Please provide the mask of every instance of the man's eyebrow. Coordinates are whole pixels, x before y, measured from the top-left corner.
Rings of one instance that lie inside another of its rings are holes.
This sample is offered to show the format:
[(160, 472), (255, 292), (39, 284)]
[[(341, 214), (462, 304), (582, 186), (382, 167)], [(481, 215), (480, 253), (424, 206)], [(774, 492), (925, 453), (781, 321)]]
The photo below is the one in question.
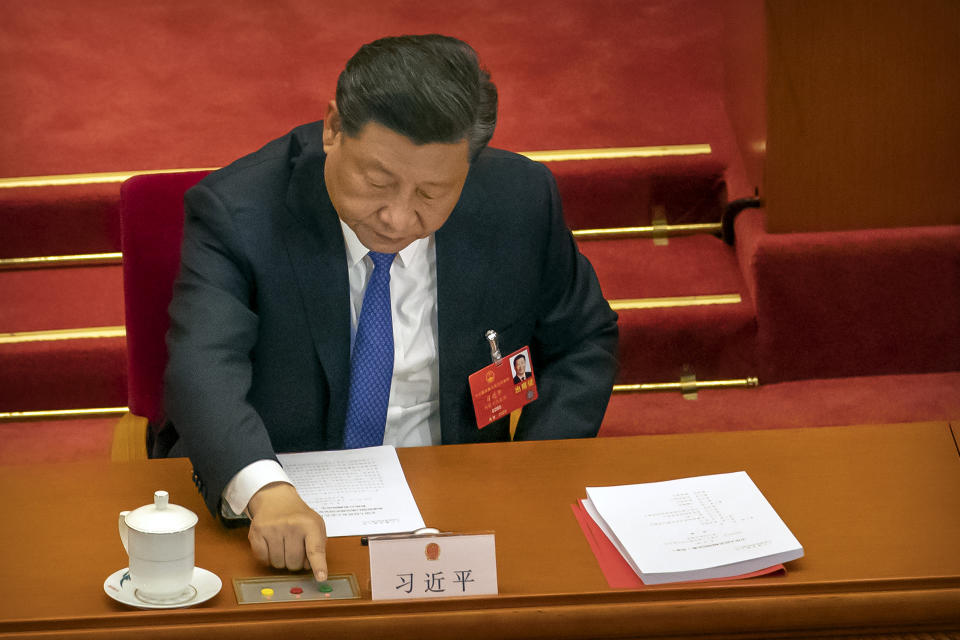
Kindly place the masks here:
[(396, 177), (394, 173), (387, 169), (379, 160), (373, 159), (369, 159), (366, 164), (368, 165), (364, 168), (365, 172), (375, 171), (386, 174), (392, 178)]
[[(364, 172), (368, 174), (372, 171), (381, 172), (392, 179), (396, 180), (396, 175), (386, 167), (378, 160), (371, 158), (366, 161), (366, 166), (363, 167)], [(426, 181), (418, 184), (418, 186), (437, 188), (448, 188), (454, 184), (456, 180), (448, 181)]]

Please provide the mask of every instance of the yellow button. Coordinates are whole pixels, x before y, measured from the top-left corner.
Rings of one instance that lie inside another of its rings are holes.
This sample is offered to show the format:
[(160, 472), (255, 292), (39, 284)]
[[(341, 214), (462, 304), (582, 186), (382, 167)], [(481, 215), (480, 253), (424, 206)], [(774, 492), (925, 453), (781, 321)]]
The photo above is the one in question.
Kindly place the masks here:
[(272, 596), (274, 594), (274, 590), (271, 588), (262, 588), (260, 592), (263, 596), (268, 597)]

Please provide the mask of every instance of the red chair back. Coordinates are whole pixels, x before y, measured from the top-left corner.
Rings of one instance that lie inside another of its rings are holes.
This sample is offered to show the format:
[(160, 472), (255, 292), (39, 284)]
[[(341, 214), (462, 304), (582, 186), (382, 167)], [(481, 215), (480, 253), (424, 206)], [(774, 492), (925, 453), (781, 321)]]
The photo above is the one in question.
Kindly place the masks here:
[(128, 359), (128, 403), (132, 413), (157, 423), (163, 420), (163, 376), (168, 356), (165, 339), (169, 324), (168, 308), (172, 295), (173, 284), (179, 269), (184, 213), (183, 197), (186, 191), (210, 172), (192, 171), (178, 173), (137, 175), (125, 181), (121, 188), (121, 232)]

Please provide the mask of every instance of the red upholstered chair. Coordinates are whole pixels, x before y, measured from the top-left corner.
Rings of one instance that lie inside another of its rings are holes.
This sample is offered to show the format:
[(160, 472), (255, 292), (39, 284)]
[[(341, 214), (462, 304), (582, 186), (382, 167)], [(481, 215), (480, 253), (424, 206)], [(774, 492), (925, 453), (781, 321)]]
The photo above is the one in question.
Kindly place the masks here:
[(178, 173), (137, 175), (124, 182), (121, 189), (121, 227), (128, 362), (128, 400), (131, 413), (145, 418), (152, 424), (163, 420), (163, 375), (167, 359), (165, 337), (169, 324), (168, 307), (171, 299), (173, 283), (178, 273), (184, 216), (183, 198), (186, 191), (210, 172), (204, 170)]

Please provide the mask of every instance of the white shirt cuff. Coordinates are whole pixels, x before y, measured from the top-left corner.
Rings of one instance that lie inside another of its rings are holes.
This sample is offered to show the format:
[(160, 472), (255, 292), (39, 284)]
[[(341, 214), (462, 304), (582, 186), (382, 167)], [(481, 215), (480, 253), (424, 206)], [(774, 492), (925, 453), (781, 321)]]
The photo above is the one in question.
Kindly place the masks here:
[(263, 459), (250, 464), (237, 473), (226, 486), (223, 492), (222, 497), (235, 514), (244, 514), (251, 498), (263, 487), (274, 482), (284, 482), (293, 484), (279, 463), (273, 460)]

